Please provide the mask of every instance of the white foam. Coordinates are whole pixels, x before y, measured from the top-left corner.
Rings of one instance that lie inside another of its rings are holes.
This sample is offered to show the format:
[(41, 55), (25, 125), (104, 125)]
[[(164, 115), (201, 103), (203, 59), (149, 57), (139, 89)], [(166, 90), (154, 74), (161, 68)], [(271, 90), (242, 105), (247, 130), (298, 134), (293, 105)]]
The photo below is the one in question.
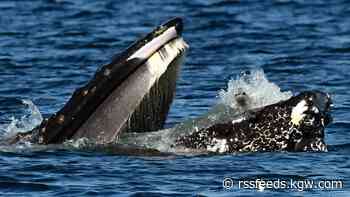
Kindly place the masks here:
[(236, 78), (237, 79), (232, 79), (228, 82), (228, 86), (227, 90), (221, 90), (219, 93), (219, 103), (229, 106), (233, 108), (239, 108), (238, 104), (235, 98), (235, 95), (244, 92), (248, 95), (249, 99), (250, 97), (249, 109), (259, 108), (276, 103), (280, 101), (289, 99), (292, 95), (291, 91), (282, 92), (278, 86), (267, 79), (263, 71), (264, 70), (254, 70), (249, 73), (251, 74), (246, 74)]
[(80, 149), (86, 148), (90, 146), (94, 146), (95, 145), (93, 141), (92, 141), (87, 138), (86, 138), (82, 137), (84, 138), (80, 138), (76, 140), (68, 140), (63, 143), (64, 147), (70, 148), (71, 146), (71, 148)]
[(26, 113), (26, 114), (19, 118), (11, 117), (11, 122), (7, 125), (0, 125), (0, 130), (2, 131), (1, 133), (3, 137), (7, 137), (12, 136), (18, 133), (25, 132), (31, 130), (41, 123), (43, 119), (43, 118), (39, 110), (35, 104), (30, 100), (22, 100), (23, 104), (27, 106)]

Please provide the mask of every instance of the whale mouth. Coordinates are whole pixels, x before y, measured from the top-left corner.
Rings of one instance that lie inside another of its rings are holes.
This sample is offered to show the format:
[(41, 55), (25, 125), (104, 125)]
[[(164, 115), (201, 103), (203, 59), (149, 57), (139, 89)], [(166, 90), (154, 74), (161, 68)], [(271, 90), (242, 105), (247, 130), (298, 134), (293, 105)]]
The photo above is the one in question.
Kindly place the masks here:
[[(150, 56), (156, 52), (170, 41), (177, 38), (180, 38), (182, 33), (183, 27), (183, 23), (181, 18), (174, 18), (163, 24), (154, 29), (152, 32), (148, 34), (143, 38), (135, 42), (130, 46), (123, 52), (115, 56), (112, 63), (117, 63), (121, 62), (130, 61), (134, 59), (137, 59), (142, 61), (146, 61)], [(184, 41), (184, 45), (188, 48), (188, 46)], [(143, 64), (140, 61), (139, 64)]]
[(60, 143), (72, 139), (87, 138), (98, 143), (109, 143), (115, 141), (121, 132), (127, 132), (131, 130), (142, 131), (149, 131), (161, 129), (163, 126), (176, 89), (176, 79), (183, 59), (188, 46), (181, 36), (183, 27), (182, 19), (175, 18), (155, 28), (151, 33), (150, 33), (135, 42), (121, 53), (115, 55), (110, 63), (99, 68), (91, 80), (84, 86), (76, 90), (63, 108), (43, 121), (40, 125), (31, 131), (19, 134), (10, 140), (10, 143), (15, 143), (20, 140), (24, 139), (36, 143), (43, 144)]

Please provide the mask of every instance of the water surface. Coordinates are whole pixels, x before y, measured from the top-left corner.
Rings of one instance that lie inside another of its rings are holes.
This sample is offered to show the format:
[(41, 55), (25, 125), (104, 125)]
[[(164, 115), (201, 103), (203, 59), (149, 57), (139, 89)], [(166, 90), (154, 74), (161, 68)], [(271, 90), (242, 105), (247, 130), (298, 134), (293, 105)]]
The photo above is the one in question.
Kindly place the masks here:
[[(219, 91), (226, 88), (229, 80), (244, 70), (262, 68), (269, 79), (280, 86), (284, 92), (288, 90), (296, 93), (305, 90), (316, 89), (331, 93), (335, 103), (333, 124), (326, 129), (326, 138), (330, 151), (326, 153), (250, 153), (244, 154), (188, 157), (146, 157), (124, 156), (98, 152), (73, 151), (50, 149), (35, 151), (25, 147), (14, 152), (3, 150), (0, 154), (0, 193), (7, 196), (78, 196), (87, 195), (156, 196), (230, 196), (239, 194), (249, 196), (261, 195), (290, 196), (350, 196), (350, 172), (350, 124), (349, 120), (350, 98), (350, 57), (350, 3), (346, 1), (305, 1), (291, 0), (265, 1), (195, 0), (163, 1), (159, 0), (133, 1), (34, 0), (2, 1), (0, 5), (0, 124), (2, 128), (12, 122), (11, 117), (18, 119), (27, 114), (21, 100), (28, 99), (37, 105), (45, 118), (62, 107), (76, 88), (86, 83), (98, 67), (108, 62), (113, 55), (156, 26), (174, 16), (184, 17), (184, 37), (191, 47), (185, 64), (182, 68), (178, 84), (176, 98), (171, 109), (166, 127), (170, 127), (187, 119), (196, 117), (208, 111), (218, 100)], [(300, 192), (294, 189), (272, 190), (239, 189), (237, 185), (226, 191), (221, 183), (225, 177), (231, 177), (235, 182), (245, 179), (296, 179), (301, 180), (342, 179), (345, 188), (325, 191), (317, 189), (306, 189)]]

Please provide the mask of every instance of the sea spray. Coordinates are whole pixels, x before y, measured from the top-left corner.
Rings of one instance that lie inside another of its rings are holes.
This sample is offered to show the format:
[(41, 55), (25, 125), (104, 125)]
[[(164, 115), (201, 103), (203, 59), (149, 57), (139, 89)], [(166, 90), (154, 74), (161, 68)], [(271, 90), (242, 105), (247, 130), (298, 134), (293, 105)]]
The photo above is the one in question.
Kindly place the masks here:
[(235, 98), (236, 95), (245, 92), (250, 99), (250, 109), (258, 108), (273, 104), (288, 99), (292, 96), (292, 92), (288, 91), (282, 92), (279, 86), (274, 83), (269, 81), (266, 77), (263, 70), (259, 69), (260, 70), (253, 70), (247, 73), (243, 73), (235, 79), (231, 79), (228, 83), (228, 86), (227, 90), (221, 90), (219, 93), (219, 98), (218, 102), (223, 104), (229, 106), (234, 109), (237, 108), (237, 102)]
[(25, 114), (21, 117), (19, 118), (11, 117), (11, 121), (9, 124), (5, 125), (0, 125), (1, 137), (2, 138), (4, 138), (12, 136), (18, 133), (26, 132), (31, 130), (41, 123), (43, 119), (43, 118), (37, 106), (30, 100), (24, 99), (26, 100), (22, 100), (22, 103), (27, 107), (25, 111)]

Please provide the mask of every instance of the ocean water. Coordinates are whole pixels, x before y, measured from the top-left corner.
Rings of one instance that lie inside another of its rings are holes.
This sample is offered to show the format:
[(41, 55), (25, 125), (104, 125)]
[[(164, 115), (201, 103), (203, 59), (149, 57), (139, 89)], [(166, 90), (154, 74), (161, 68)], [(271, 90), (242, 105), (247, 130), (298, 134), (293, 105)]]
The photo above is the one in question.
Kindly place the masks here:
[[(136, 1), (49, 0), (15, 1), (1, 0), (0, 8), (0, 134), (4, 135), (7, 131), (18, 132), (39, 123), (42, 116), (47, 117), (62, 107), (74, 90), (87, 82), (99, 66), (109, 62), (112, 56), (158, 25), (176, 15), (184, 19), (184, 38), (190, 46), (186, 60), (177, 83), (177, 92), (165, 127), (171, 127), (190, 118), (194, 118), (206, 113), (211, 107), (219, 102), (223, 91), (230, 87), (230, 80), (246, 70), (263, 69), (267, 78), (284, 91), (298, 92), (315, 89), (330, 92), (335, 106), (332, 113), (334, 121), (326, 130), (326, 140), (330, 151), (322, 153), (249, 153), (229, 155), (177, 156), (156, 157), (119, 155), (105, 151), (87, 151), (76, 149), (61, 149), (53, 147), (36, 148), (25, 145), (17, 147), (0, 146), (0, 194), (5, 196), (219, 196), (350, 196), (350, 113), (350, 1), (308, 1), (296, 0), (256, 1), (217, 0), (169, 1), (154, 0)], [(269, 188), (260, 184), (269, 182), (280, 183), (279, 187)], [(250, 180), (255, 183), (246, 188), (243, 182)], [(287, 181), (290, 187), (285, 189), (281, 185), (281, 181)], [(314, 182), (312, 189), (304, 183)], [(328, 185), (340, 180), (341, 185)]]

